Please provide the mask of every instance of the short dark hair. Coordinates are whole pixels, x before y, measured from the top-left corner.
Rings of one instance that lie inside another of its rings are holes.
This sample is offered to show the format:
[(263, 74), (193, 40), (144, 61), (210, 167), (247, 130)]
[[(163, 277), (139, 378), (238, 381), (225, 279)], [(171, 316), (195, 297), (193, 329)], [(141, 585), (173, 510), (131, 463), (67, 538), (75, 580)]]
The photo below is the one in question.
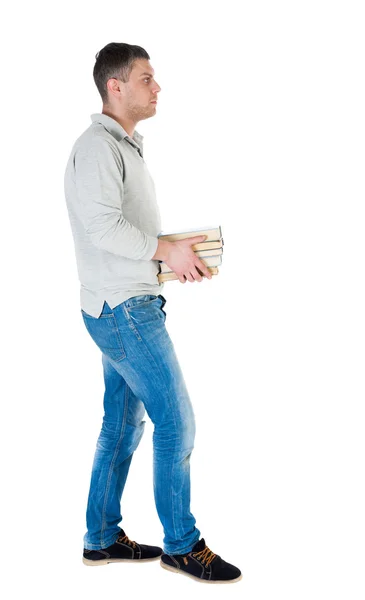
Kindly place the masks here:
[(96, 60), (93, 71), (94, 80), (104, 104), (108, 102), (108, 94), (107, 83), (108, 79), (115, 77), (122, 80), (124, 83), (128, 81), (135, 60), (142, 58), (147, 60), (151, 59), (146, 50), (139, 46), (125, 43), (109, 43), (98, 52), (95, 56)]

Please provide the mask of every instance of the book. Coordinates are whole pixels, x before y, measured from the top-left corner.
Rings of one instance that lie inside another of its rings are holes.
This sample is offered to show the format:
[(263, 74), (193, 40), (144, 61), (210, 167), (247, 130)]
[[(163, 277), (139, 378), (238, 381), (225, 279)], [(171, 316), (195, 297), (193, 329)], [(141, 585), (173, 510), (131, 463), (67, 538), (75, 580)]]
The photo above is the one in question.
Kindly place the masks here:
[(217, 227), (202, 227), (194, 229), (187, 230), (183, 230), (172, 232), (161, 232), (157, 237), (162, 240), (167, 241), (176, 241), (192, 237), (203, 235), (207, 236), (203, 243), (221, 241), (223, 246), (223, 241), (221, 225)]
[[(158, 279), (159, 283), (160, 283), (171, 280), (179, 280), (179, 279), (175, 272), (169, 271), (171, 272), (165, 273), (159, 273), (158, 275)], [(219, 272), (218, 267), (208, 267), (209, 270), (212, 275), (217, 275)]]
[[(200, 259), (207, 267), (212, 266), (212, 267), (221, 265), (222, 261), (222, 255), (218, 255), (220, 256), (208, 256), (204, 258), (200, 258)], [(171, 268), (164, 262), (160, 262), (160, 273), (163, 273), (172, 272)]]
[(223, 254), (223, 246), (220, 246), (222, 247), (216, 249), (208, 250), (195, 251), (195, 254), (200, 258), (205, 258), (209, 256), (218, 256)]
[[(219, 241), (208, 241), (202, 242), (195, 244), (192, 245), (191, 248), (193, 251), (203, 251), (207, 250), (218, 249), (223, 247), (224, 243), (223, 238)], [(191, 236), (186, 236), (189, 237)]]

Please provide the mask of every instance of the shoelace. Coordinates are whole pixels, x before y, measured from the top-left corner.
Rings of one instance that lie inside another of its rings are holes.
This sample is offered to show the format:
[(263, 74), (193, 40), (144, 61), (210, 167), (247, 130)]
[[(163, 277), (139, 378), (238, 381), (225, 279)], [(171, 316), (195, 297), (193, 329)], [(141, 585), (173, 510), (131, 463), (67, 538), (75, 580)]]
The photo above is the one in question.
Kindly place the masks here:
[(206, 546), (203, 550), (192, 554), (195, 557), (203, 564), (209, 565), (215, 557), (216, 555)]
[(134, 549), (136, 546), (136, 542), (129, 539), (127, 535), (122, 536), (118, 538), (118, 541), (125, 543), (129, 545), (132, 545)]

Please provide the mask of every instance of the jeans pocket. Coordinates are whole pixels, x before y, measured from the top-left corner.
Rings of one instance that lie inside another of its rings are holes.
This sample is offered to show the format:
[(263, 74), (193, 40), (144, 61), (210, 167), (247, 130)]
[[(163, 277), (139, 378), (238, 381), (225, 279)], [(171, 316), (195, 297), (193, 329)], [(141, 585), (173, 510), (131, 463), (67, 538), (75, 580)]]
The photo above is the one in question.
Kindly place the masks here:
[(114, 361), (119, 362), (125, 358), (126, 356), (120, 333), (114, 314), (102, 315), (98, 318), (93, 317), (82, 311), (82, 315), (86, 329), (95, 343), (103, 353)]
[(142, 307), (147, 305), (155, 301), (158, 297), (158, 296), (150, 294), (146, 294), (144, 295), (140, 295), (132, 297), (128, 299), (123, 303), (126, 309), (128, 310), (134, 308), (136, 308), (142, 306)]
[(166, 318), (166, 314), (162, 307), (166, 304), (166, 299), (161, 295), (157, 296), (147, 295), (143, 296), (134, 297), (132, 302), (128, 304), (129, 301), (127, 299), (125, 307), (129, 317), (132, 328), (137, 332), (139, 327), (150, 326), (163, 322), (164, 325)]

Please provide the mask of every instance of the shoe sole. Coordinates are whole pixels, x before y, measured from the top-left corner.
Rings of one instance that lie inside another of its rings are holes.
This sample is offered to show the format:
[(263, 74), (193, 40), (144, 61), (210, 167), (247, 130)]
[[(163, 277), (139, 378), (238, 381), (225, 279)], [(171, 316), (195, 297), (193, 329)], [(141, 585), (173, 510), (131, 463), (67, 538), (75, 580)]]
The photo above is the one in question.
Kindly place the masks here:
[(147, 562), (151, 562), (160, 559), (160, 556), (156, 556), (158, 557), (139, 559), (134, 559), (124, 558), (126, 559), (111, 558), (96, 560), (91, 560), (84, 557), (82, 559), (83, 563), (87, 566), (101, 566), (106, 565), (109, 563), (119, 562), (138, 563), (143, 562), (143, 563)]
[(160, 561), (160, 566), (165, 569), (174, 573), (184, 575), (190, 578), (203, 583), (217, 584), (221, 584), (234, 583), (240, 581), (242, 578), (242, 574), (237, 578), (229, 580), (214, 580), (202, 579), (188, 573), (180, 569), (178, 569), (166, 564), (162, 561)]

